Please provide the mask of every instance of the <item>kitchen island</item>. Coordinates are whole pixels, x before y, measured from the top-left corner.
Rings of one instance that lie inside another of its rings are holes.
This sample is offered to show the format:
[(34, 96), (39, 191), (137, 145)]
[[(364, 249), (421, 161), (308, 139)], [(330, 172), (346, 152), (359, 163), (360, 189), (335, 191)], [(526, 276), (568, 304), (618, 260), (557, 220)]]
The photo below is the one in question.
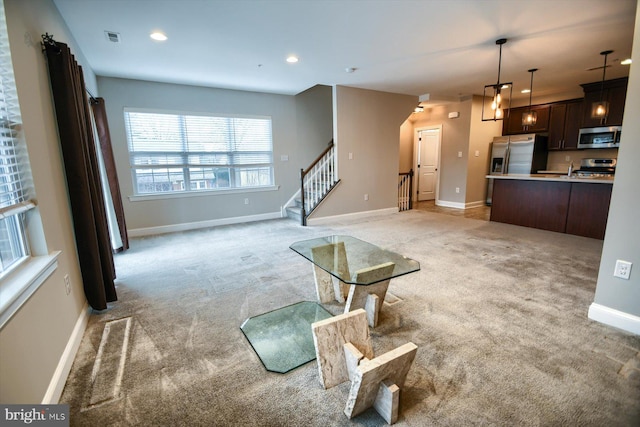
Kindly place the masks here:
[(491, 221), (506, 223), (600, 239), (604, 238), (613, 181), (613, 178), (587, 178), (555, 174), (519, 175), (510, 174), (506, 175), (488, 175), (487, 178), (494, 179), (491, 214)]

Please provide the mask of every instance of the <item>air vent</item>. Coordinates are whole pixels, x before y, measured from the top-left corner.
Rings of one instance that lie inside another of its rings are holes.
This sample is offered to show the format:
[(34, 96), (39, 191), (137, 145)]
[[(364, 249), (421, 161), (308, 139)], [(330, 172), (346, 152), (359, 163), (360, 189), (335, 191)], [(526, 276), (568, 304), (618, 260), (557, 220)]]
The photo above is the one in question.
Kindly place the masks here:
[(120, 43), (120, 33), (111, 31), (106, 31), (104, 32), (107, 39), (108, 40), (114, 43)]

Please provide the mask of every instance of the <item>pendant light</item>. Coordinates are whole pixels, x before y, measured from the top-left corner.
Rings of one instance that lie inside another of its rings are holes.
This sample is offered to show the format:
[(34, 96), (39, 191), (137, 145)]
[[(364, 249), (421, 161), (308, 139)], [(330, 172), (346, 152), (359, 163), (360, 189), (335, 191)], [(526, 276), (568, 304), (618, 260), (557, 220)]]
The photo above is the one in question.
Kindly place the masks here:
[(604, 56), (604, 60), (603, 71), (600, 94), (600, 101), (592, 103), (591, 118), (604, 120), (609, 112), (609, 102), (605, 101), (603, 96), (604, 92), (604, 85), (606, 73), (607, 61), (607, 56), (613, 52), (613, 50), (607, 50), (599, 53)]
[(499, 47), (499, 58), (497, 83), (484, 86), (483, 96), (482, 117), (482, 121), (493, 121), (504, 120), (505, 116), (505, 109), (508, 118), (512, 92), (512, 82), (505, 83), (500, 81), (501, 62), (502, 52), (502, 46), (507, 42), (506, 38), (496, 40), (496, 43)]
[(529, 96), (529, 105), (528, 112), (522, 113), (522, 127), (535, 125), (537, 121), (537, 112), (531, 110), (532, 100), (533, 75), (534, 72), (538, 70), (536, 67), (527, 71), (531, 73), (531, 78)]

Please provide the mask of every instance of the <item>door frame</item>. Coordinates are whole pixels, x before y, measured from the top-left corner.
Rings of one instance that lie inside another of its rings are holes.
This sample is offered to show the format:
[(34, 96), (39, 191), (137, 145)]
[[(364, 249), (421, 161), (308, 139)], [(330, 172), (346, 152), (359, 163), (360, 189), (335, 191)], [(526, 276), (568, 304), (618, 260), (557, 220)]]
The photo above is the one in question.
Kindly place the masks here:
[(442, 135), (443, 127), (442, 124), (433, 125), (414, 128), (413, 166), (415, 172), (413, 180), (413, 197), (416, 202), (418, 201), (418, 190), (419, 170), (418, 166), (419, 158), (419, 147), (420, 143), (419, 136), (421, 131), (433, 130), (436, 129), (439, 131), (438, 146), (438, 152), (436, 168), (437, 169), (436, 174), (435, 203), (438, 204), (439, 200), (440, 175), (441, 171), (441, 155)]

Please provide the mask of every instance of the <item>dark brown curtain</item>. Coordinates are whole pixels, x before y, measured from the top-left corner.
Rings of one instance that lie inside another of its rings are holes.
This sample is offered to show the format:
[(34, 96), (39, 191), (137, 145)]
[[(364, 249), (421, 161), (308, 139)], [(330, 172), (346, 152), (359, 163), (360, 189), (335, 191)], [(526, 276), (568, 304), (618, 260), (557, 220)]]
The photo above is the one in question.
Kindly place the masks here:
[(86, 298), (93, 309), (102, 310), (107, 308), (107, 303), (117, 300), (114, 282), (115, 270), (109, 235), (94, 139), (82, 70), (66, 44), (57, 42), (43, 36), (57, 120), (75, 232), (76, 243)]
[(122, 247), (115, 250), (119, 252), (129, 248), (128, 237), (118, 178), (112, 149), (104, 99), (100, 98), (91, 98), (91, 105), (93, 112), (98, 135), (100, 148), (105, 168), (114, 209), (122, 242)]

